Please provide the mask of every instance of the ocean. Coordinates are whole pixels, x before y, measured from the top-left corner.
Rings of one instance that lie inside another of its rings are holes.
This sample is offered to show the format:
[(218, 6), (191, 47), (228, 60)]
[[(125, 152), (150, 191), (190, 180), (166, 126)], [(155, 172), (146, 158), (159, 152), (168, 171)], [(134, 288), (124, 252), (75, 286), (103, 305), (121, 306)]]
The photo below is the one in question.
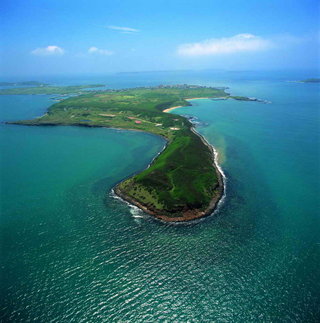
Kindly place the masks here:
[[(203, 99), (192, 101), (193, 106), (180, 108), (170, 112), (196, 118), (196, 128), (219, 152), (219, 163), (226, 176), (226, 199), (213, 215), (196, 222), (174, 225), (160, 222), (114, 197), (110, 191), (116, 183), (147, 166), (165, 144), (164, 140), (151, 134), (113, 129), (68, 127), (32, 127), (1, 124), (1, 286), (0, 321), (5, 322), (309, 322), (320, 322), (320, 216), (319, 212), (320, 148), (319, 122), (320, 84), (287, 82), (317, 76), (309, 72), (292, 71), (264, 72), (181, 71), (157, 73), (135, 73), (97, 76), (43, 77), (35, 80), (64, 85), (75, 84), (104, 83), (111, 88), (121, 88), (182, 83), (228, 87), (232, 94), (260, 98), (271, 103)], [(50, 96), (0, 96), (0, 120), (5, 121), (31, 118), (42, 115), (53, 102)]]

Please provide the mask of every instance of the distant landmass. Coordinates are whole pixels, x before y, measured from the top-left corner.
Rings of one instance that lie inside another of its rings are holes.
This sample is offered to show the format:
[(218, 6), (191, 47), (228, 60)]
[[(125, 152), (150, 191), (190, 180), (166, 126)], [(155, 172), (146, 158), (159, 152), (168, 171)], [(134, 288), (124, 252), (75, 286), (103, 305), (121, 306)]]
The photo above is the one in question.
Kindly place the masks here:
[(190, 72), (193, 70), (183, 69), (181, 70), (158, 70), (154, 71), (150, 70), (142, 71), (132, 71), (118, 72), (117, 74), (121, 75), (128, 74), (128, 75), (133, 74), (147, 74), (164, 73), (173, 73), (186, 72)]
[(24, 81), (20, 82), (0, 82), (0, 86), (46, 86), (49, 84), (36, 81)]
[[(37, 85), (39, 86), (12, 88), (4, 89), (0, 89), (0, 95), (31, 95), (48, 94), (46, 95), (55, 94), (65, 95), (68, 94), (79, 94), (79, 92), (83, 92), (85, 89), (92, 88), (104, 87), (106, 85), (100, 84), (90, 84), (86, 85), (68, 86), (48, 86), (44, 84), (42, 85)], [(15, 83), (16, 86), (19, 83)], [(21, 82), (20, 85), (22, 85)], [(23, 84), (26, 85), (28, 84)]]
[(320, 83), (320, 78), (308, 78), (310, 79), (301, 80), (301, 82), (306, 83)]
[[(222, 89), (202, 86), (182, 84), (170, 86), (162, 85), (155, 87), (144, 87), (129, 89), (98, 91), (92, 91), (78, 96), (65, 99), (51, 106), (43, 117), (30, 120), (11, 122), (15, 124), (39, 126), (44, 125), (71, 125), (93, 127), (110, 127), (143, 131), (159, 135), (166, 139), (167, 143), (166, 147), (147, 169), (121, 182), (114, 188), (114, 192), (123, 199), (161, 220), (178, 222), (192, 220), (211, 214), (216, 207), (224, 192), (223, 177), (215, 161), (215, 155), (212, 146), (208, 144), (204, 138), (195, 131), (192, 124), (187, 118), (177, 115), (165, 113), (177, 107), (192, 105), (188, 100), (203, 98), (248, 100), (253, 101), (257, 100), (244, 97), (233, 97)], [(69, 92), (72, 87), (59, 87), (59, 93)], [(32, 88), (33, 93), (37, 92), (36, 88)]]

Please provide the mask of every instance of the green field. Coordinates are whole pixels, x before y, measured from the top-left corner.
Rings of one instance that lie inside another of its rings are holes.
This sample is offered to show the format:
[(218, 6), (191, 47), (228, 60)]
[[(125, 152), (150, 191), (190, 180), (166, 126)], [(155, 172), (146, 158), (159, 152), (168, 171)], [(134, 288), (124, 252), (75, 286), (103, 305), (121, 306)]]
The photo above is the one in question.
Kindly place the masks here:
[(213, 155), (211, 149), (203, 141), (201, 137), (192, 131), (192, 124), (184, 117), (163, 112), (163, 110), (170, 107), (191, 105), (186, 99), (204, 97), (210, 98), (229, 97), (222, 89), (185, 85), (173, 87), (140, 88), (103, 92), (97, 91), (66, 99), (51, 106), (46, 114), (40, 118), (15, 122), (15, 124), (34, 125), (74, 125), (111, 127), (144, 131), (163, 136), (168, 141), (165, 149), (154, 161), (150, 167), (138, 174), (125, 180), (117, 185), (116, 192), (127, 200), (144, 207), (149, 212), (165, 220), (177, 219), (181, 220), (199, 217), (205, 214), (213, 198), (217, 199), (218, 195), (221, 194), (221, 183), (213, 162)]

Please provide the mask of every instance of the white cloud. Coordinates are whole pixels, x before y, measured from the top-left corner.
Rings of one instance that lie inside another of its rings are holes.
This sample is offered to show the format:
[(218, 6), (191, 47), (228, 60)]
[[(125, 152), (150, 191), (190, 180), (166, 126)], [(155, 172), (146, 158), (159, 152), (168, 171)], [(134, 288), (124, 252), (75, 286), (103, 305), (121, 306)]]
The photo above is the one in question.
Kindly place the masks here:
[(198, 56), (209, 55), (228, 54), (242, 52), (258, 51), (265, 50), (272, 47), (272, 42), (268, 40), (262, 38), (251, 34), (239, 34), (232, 37), (226, 38), (221, 38), (211, 39), (196, 43), (183, 44), (178, 47), (178, 54), (184, 56)]
[(48, 46), (43, 48), (37, 48), (30, 52), (34, 55), (42, 56), (59, 55), (63, 55), (65, 51), (61, 47), (53, 45)]
[(140, 30), (133, 28), (126, 27), (114, 26), (108, 26), (107, 28), (114, 30), (119, 31), (123, 33), (135, 33), (140, 31)]
[(97, 54), (102, 55), (109, 56), (114, 54), (114, 52), (106, 49), (100, 49), (96, 47), (91, 47), (88, 49), (88, 53), (91, 54)]

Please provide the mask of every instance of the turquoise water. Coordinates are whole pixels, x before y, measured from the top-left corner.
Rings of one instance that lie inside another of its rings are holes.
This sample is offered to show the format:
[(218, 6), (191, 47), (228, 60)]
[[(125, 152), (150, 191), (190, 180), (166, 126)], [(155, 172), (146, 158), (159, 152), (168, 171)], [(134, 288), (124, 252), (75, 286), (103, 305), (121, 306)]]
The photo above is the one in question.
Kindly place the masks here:
[[(1, 317), (3, 321), (28, 322), (213, 322), (317, 322), (319, 318), (320, 275), (319, 166), (319, 85), (283, 82), (279, 77), (248, 77), (241, 75), (226, 81), (227, 75), (216, 81), (212, 75), (191, 75), (186, 81), (199, 84), (229, 86), (232, 93), (271, 100), (271, 104), (252, 102), (197, 100), (192, 107), (178, 109), (173, 112), (196, 116), (202, 123), (197, 129), (218, 149), (220, 163), (227, 177), (227, 198), (217, 214), (192, 224), (176, 226), (161, 224), (109, 195), (111, 188), (121, 179), (147, 166), (164, 144), (162, 139), (148, 134), (110, 129), (96, 129), (69, 127), (32, 127), (1, 125), (1, 260), (2, 296)], [(52, 101), (46, 96), (2, 96), (0, 100), (2, 121), (41, 115)], [(132, 84), (119, 76), (112, 81), (120, 87), (134, 86), (159, 82), (158, 77), (149, 78), (145, 76), (137, 77)], [(181, 82), (180, 77), (165, 75), (169, 82)]]

